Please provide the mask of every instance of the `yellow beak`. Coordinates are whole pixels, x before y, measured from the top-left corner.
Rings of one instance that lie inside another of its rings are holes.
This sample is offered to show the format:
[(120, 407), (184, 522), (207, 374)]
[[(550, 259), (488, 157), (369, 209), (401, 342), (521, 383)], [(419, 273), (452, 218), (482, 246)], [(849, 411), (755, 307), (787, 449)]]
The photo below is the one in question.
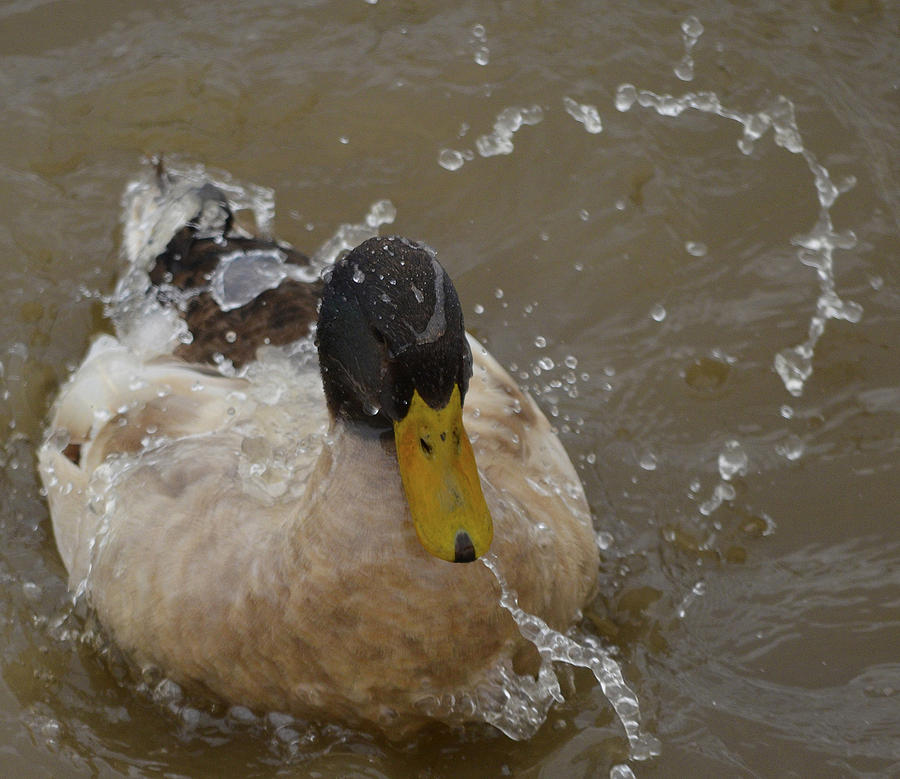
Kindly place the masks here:
[(432, 555), (453, 562), (470, 562), (488, 551), (493, 537), (492, 520), (483, 495), (473, 451), (462, 422), (462, 410), (459, 387), (455, 386), (448, 404), (442, 409), (434, 410), (414, 391), (407, 415), (393, 425), (400, 473), (415, 529), (422, 546)]

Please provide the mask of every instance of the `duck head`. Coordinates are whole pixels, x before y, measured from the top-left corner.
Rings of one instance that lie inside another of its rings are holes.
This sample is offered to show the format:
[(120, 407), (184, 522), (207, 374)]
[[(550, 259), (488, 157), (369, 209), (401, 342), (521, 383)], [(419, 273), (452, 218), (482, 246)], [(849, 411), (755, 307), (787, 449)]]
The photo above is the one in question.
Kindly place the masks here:
[(391, 237), (370, 239), (336, 262), (326, 279), (318, 319), (316, 339), (325, 394), (331, 417), (393, 432), (400, 473), (412, 520), (422, 546), (435, 557), (454, 562), (470, 562), (488, 551), (492, 538), (492, 521), (484, 498), (472, 448), (462, 423), (462, 406), (472, 372), (472, 357), (465, 333), (462, 311), (454, 285), (430, 249), (403, 238)]

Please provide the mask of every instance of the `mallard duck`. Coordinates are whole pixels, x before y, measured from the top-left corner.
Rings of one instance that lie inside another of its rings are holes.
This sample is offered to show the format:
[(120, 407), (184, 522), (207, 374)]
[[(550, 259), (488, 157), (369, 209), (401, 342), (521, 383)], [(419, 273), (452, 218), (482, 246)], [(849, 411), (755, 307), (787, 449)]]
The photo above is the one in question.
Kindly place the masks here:
[(488, 567), (472, 562), (489, 551), (525, 609), (560, 631), (573, 624), (594, 588), (599, 557), (584, 492), (571, 462), (541, 411), (465, 328), (457, 291), (431, 249), (402, 237), (371, 238), (337, 260), (321, 281), (306, 258), (288, 246), (241, 229), (224, 190), (210, 183), (180, 180), (160, 169), (129, 195), (124, 246), (132, 265), (118, 296), (117, 336), (101, 335), (59, 394), (38, 459), (58, 548), (73, 592), (85, 598), (110, 639), (140, 667), (153, 666), (175, 682), (260, 711), (280, 711), (403, 734), (430, 720), (491, 719), (475, 708), (504, 697), (498, 679), (535, 672), (537, 654), (499, 603), (500, 588)]

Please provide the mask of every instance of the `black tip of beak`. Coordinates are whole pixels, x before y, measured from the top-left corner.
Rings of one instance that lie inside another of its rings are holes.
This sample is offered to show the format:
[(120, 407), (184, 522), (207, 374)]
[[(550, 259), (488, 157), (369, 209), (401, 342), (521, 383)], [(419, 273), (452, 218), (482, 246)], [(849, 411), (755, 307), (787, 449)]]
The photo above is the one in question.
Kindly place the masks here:
[(456, 536), (455, 541), (455, 555), (454, 562), (459, 563), (466, 563), (474, 561), (476, 558), (474, 546), (469, 535), (464, 531), (459, 531)]

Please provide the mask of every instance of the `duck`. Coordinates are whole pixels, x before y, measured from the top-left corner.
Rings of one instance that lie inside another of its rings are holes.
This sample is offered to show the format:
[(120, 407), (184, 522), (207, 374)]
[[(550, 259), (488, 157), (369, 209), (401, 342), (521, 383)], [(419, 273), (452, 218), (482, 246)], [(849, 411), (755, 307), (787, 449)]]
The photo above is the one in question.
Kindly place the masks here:
[(536, 674), (539, 654), (500, 603), (499, 568), (522, 609), (562, 632), (574, 624), (594, 593), (599, 561), (590, 509), (576, 470), (542, 410), (464, 327), (463, 308), (450, 276), (429, 246), (400, 236), (371, 237), (343, 254), (322, 274), (305, 255), (251, 225), (230, 190), (206, 176), (178, 174), (158, 164), (126, 192), (123, 252), (127, 261), (110, 314), (115, 333), (101, 333), (58, 393), (37, 458), (57, 545), (74, 597), (86, 601), (109, 641), (138, 669), (155, 669), (174, 683), (232, 705), (375, 730), (398, 739), (432, 722), (496, 721), (510, 679)]

